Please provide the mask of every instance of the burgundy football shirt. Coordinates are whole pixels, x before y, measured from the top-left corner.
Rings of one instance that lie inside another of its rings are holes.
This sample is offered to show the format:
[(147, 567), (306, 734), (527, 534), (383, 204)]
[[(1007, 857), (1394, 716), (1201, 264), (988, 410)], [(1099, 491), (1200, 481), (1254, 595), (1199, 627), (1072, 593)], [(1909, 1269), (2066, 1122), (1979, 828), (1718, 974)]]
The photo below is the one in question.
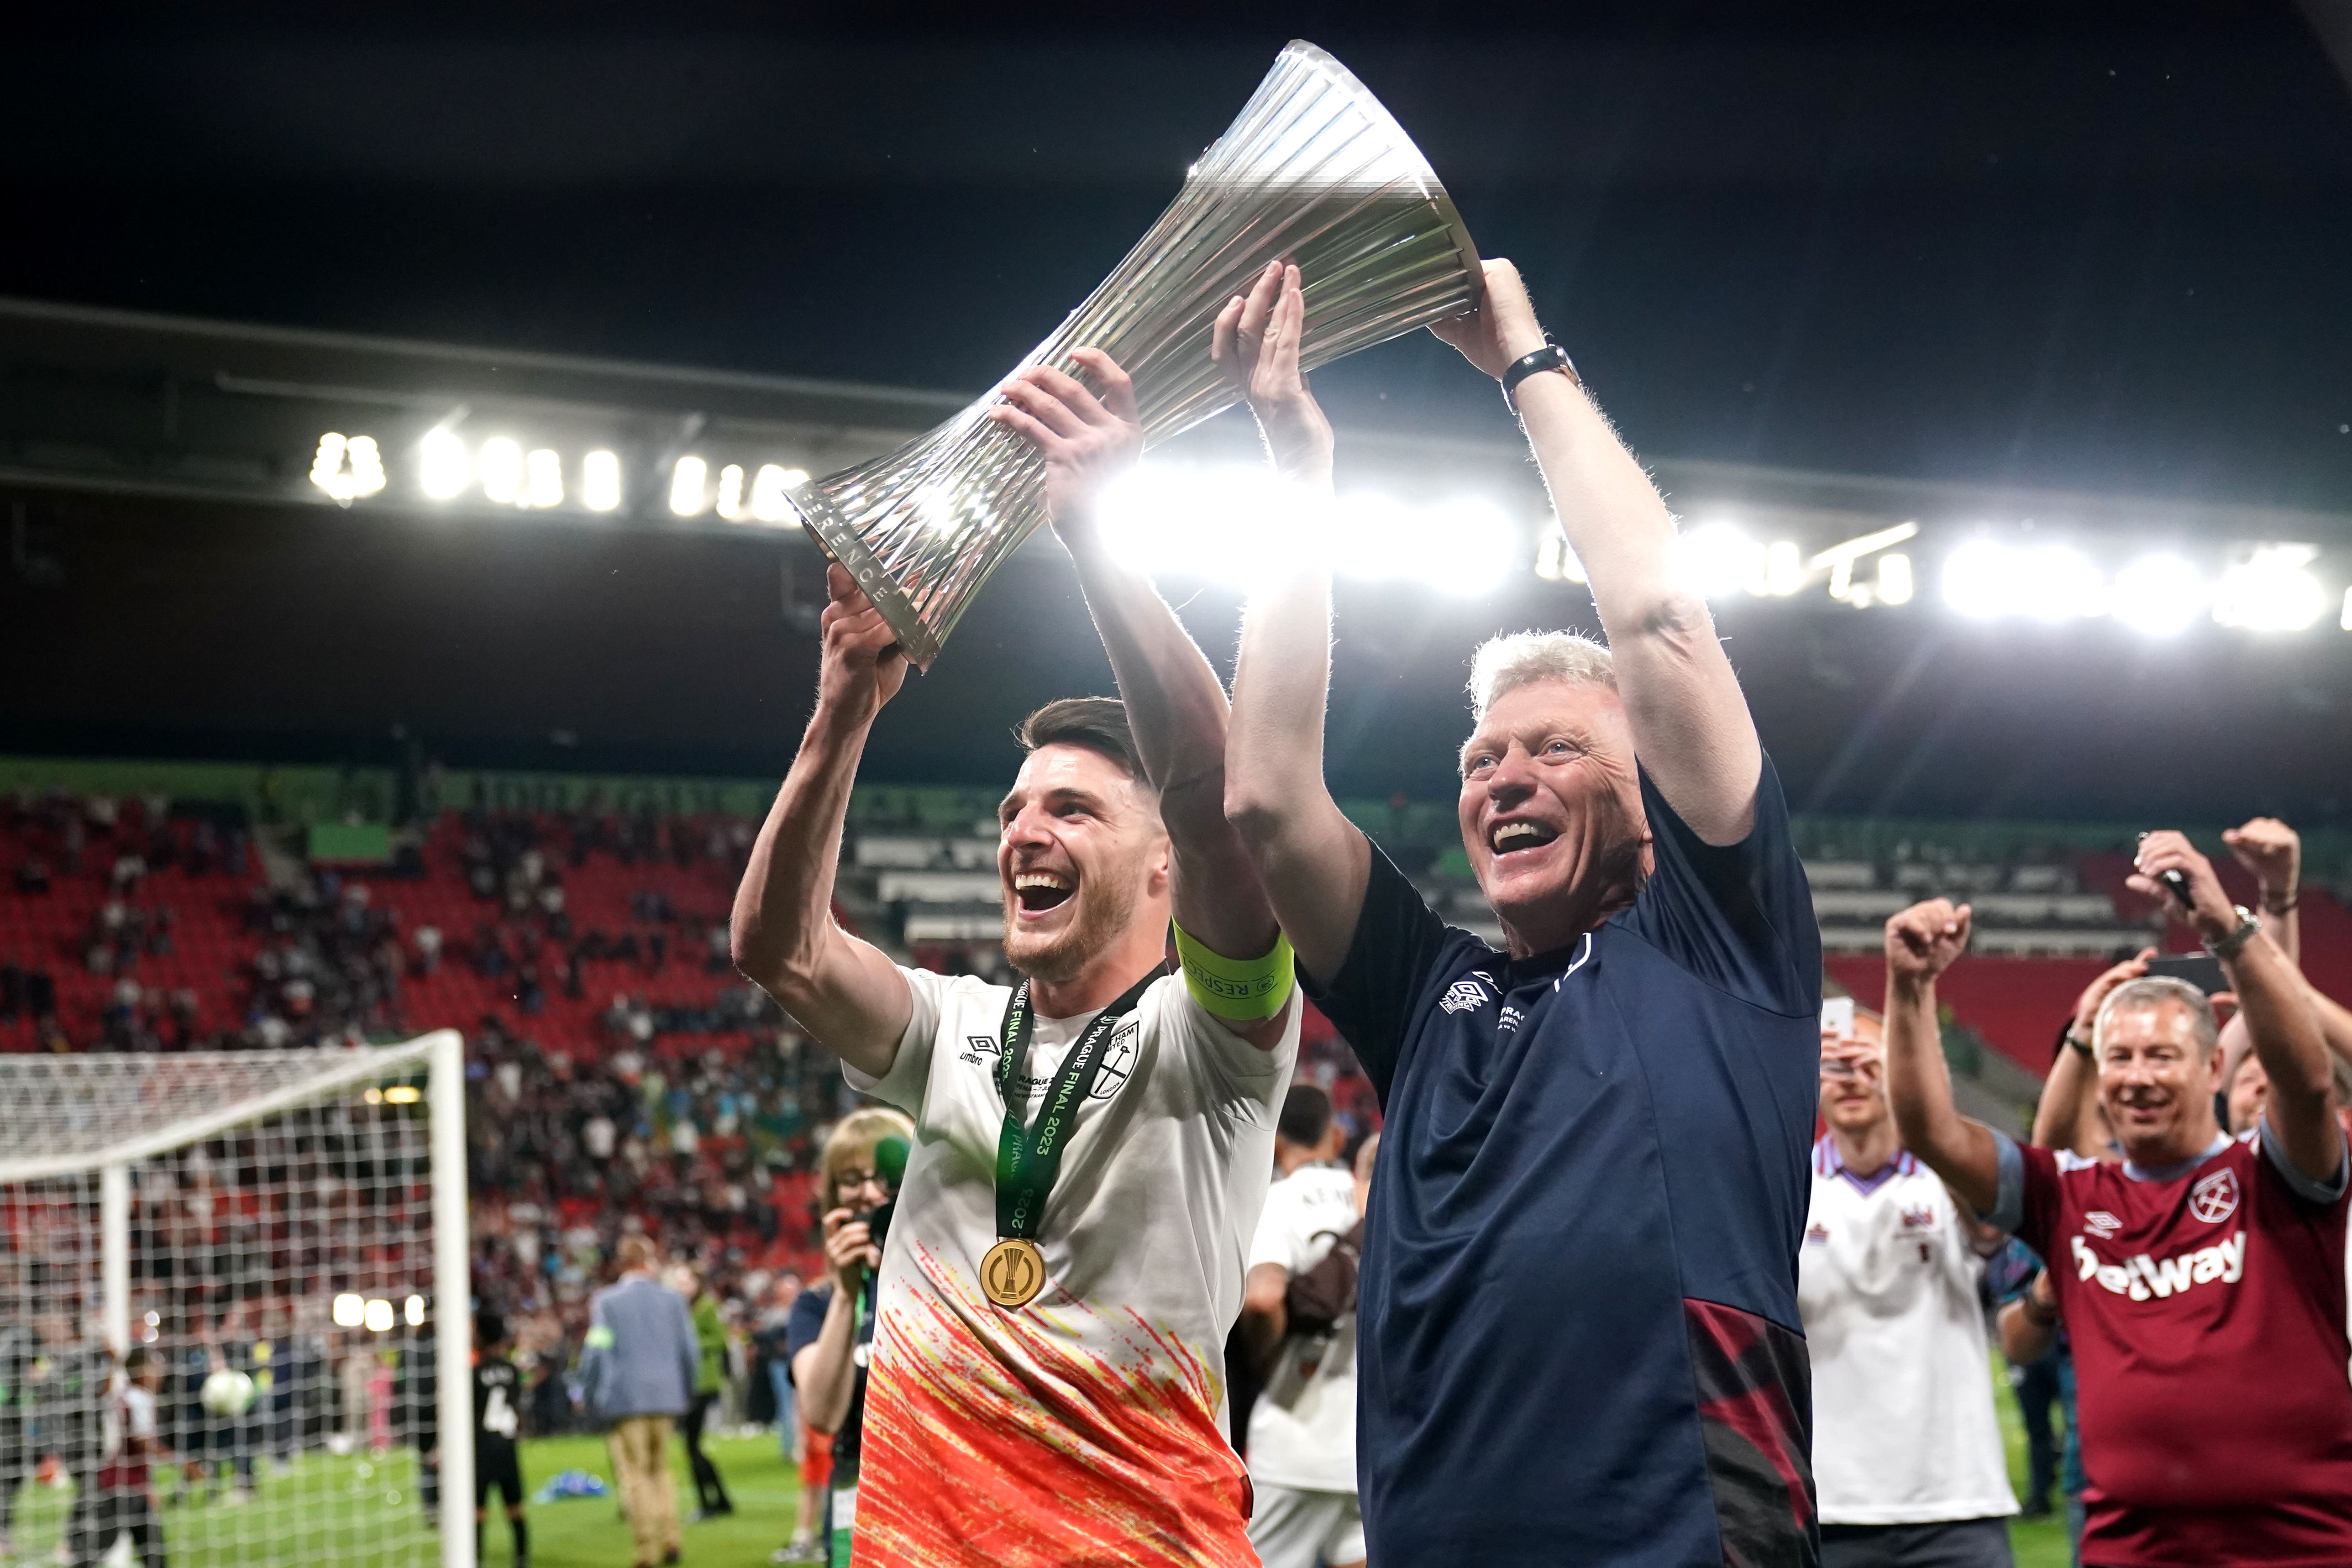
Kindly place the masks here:
[(2315, 1185), (2294, 1171), (2263, 1126), (2184, 1166), (2147, 1172), (2001, 1141), (2002, 1201), (1992, 1219), (2014, 1230), (2047, 1261), (2074, 1356), (2088, 1515), (2080, 1560), (2097, 1568), (2208, 1568), (2208, 1564), (2309, 1568), (2352, 1563), (2352, 1339), (2347, 1339), (2346, 1177)]

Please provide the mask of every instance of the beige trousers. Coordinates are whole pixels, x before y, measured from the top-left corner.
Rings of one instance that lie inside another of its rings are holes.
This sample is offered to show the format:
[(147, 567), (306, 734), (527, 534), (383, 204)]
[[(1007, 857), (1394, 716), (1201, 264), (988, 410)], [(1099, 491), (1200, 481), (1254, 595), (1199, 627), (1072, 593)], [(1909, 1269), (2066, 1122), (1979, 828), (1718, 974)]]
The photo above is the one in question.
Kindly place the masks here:
[(667, 1454), (674, 1419), (667, 1416), (640, 1416), (618, 1419), (610, 1429), (610, 1444), (621, 1501), (635, 1541), (635, 1561), (640, 1567), (659, 1563), (667, 1553), (681, 1549), (682, 1538)]

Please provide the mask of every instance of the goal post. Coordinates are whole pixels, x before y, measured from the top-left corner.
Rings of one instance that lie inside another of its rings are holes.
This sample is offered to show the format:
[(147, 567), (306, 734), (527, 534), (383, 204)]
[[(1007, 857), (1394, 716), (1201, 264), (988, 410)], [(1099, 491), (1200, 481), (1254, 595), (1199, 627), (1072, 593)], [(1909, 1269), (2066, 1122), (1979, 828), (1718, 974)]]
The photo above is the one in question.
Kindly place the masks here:
[(269, 1568), (328, 1562), (395, 1568), (471, 1568), (474, 1563), (470, 1269), (463, 1045), (457, 1031), (443, 1030), (395, 1046), (225, 1053), (118, 1053), (0, 1057), (0, 1534), (26, 1560), (55, 1547), (70, 1562), (104, 1553), (131, 1510), (84, 1501), (121, 1491), (100, 1484), (102, 1465), (121, 1416), (125, 1355), (139, 1349), (168, 1464), (154, 1467), (152, 1490), (170, 1559), (183, 1568)]

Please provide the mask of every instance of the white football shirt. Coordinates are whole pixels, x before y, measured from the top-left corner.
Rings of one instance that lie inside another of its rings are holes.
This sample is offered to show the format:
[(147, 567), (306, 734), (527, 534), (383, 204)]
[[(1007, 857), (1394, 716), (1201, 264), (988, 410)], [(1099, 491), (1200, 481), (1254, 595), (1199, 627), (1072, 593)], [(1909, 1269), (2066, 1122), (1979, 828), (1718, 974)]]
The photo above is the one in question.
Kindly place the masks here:
[[(1328, 1340), (1291, 1335), (1286, 1340), (1250, 1416), (1248, 1461), (1251, 1476), (1257, 1482), (1304, 1490), (1353, 1493), (1357, 1489), (1355, 1449), (1356, 1384), (1356, 1319), (1352, 1310), (1339, 1320)], [(1316, 1267), (1358, 1222), (1354, 1179), (1349, 1171), (1329, 1166), (1307, 1166), (1270, 1187), (1247, 1260), (1248, 1268), (1276, 1263), (1295, 1277)]]
[[(1239, 1311), (1245, 1255), (1272, 1176), (1274, 1124), (1296, 1060), (1297, 1008), (1276, 1049), (1263, 1051), (1229, 1031), (1192, 999), (1181, 976), (1160, 978), (1107, 1042), (1104, 1070), (1078, 1113), (1037, 1235), (1050, 1283), (1026, 1308), (999, 1309), (980, 1290), (979, 1265), (997, 1239), (995, 1169), (1004, 1108), (994, 1082), (1009, 988), (908, 969), (915, 1010), (889, 1071), (877, 1082), (847, 1069), (848, 1082), (913, 1115), (918, 1132), (888, 1235), (863, 1427), (857, 1553), (862, 1563), (1124, 1562), (1247, 1563), (1244, 1474), (1225, 1436), (1224, 1340)], [(1013, 1092), (1024, 1124), (1092, 1014), (1036, 1021)]]
[(1906, 1152), (1885, 1171), (1858, 1177), (1844, 1168), (1832, 1138), (1825, 1136), (1815, 1146), (1810, 1213), (1800, 1260), (1800, 1304), (1812, 1365), (1814, 1477), (1822, 1524), (1889, 1525), (2009, 1516), (2019, 1511), (2008, 1478), (1993, 1402), (1985, 1315), (1978, 1289), (1983, 1270), (1942, 1181)]

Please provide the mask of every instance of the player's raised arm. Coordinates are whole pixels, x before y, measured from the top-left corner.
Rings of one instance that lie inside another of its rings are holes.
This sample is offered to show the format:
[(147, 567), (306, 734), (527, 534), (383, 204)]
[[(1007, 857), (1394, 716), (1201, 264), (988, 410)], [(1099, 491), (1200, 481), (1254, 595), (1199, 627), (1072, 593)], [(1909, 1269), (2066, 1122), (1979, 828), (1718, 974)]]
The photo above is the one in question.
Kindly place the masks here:
[(1888, 1095), (1905, 1148), (1933, 1169), (1979, 1216), (1994, 1213), (1999, 1197), (2000, 1156), (1993, 1133), (1957, 1111), (1942, 1050), (1935, 989), (1937, 979), (1964, 950), (1969, 935), (1970, 910), (1937, 898), (1916, 904), (1890, 918), (1886, 927), (1887, 985), (1885, 1011)]
[[(1678, 570), (1675, 521), (1650, 479), (1570, 371), (1528, 374), (1510, 391), (1570, 545), (1585, 570), (1608, 643), (1637, 756), (1666, 800), (1704, 841), (1721, 846), (1745, 839), (1751, 827), (1762, 752), (1744, 696), (1716, 633), (1706, 602)], [(1486, 373), (1501, 380), (1523, 361), (1549, 348), (1516, 267), (1506, 260), (1485, 262), (1486, 295), (1477, 311), (1434, 324), (1431, 329)]]
[[(1270, 570), (1249, 600), (1236, 667), (1233, 716), (1227, 750), (1226, 811), (1255, 857), (1283, 927), (1308, 974), (1328, 980), (1339, 973), (1355, 934), (1370, 873), (1370, 844), (1332, 800), (1324, 779), (1325, 717), (1330, 671), (1331, 589), (1328, 559), (1312, 548), (1296, 551), (1285, 569)], [(1248, 296), (1229, 302), (1215, 325), (1213, 353), (1249, 400), (1277, 470), (1306, 512), (1328, 503), (1331, 491), (1333, 437), (1297, 367), (1305, 315), (1298, 269), (1270, 266)]]
[(1262, 977), (1268, 1016), (1242, 1016), (1259, 1009), (1246, 1000), (1219, 1015), (1236, 1032), (1268, 1049), (1281, 1039), (1289, 991), (1288, 956), (1251, 858), (1223, 812), (1228, 702), (1215, 672), (1145, 574), (1106, 548), (1099, 512), (1106, 486), (1133, 467), (1144, 443), (1130, 380), (1106, 352), (1082, 348), (1072, 355), (1102, 391), (1100, 396), (1074, 377), (1045, 366), (1024, 371), (1003, 388), (1005, 402), (990, 415), (1030, 439), (1045, 459), (1049, 508), (1055, 531), (1072, 556), (1087, 601), (1108, 652), (1146, 775), (1157, 794), (1171, 854), (1171, 904), (1188, 974), (1227, 967), (1234, 986), (1247, 989), (1251, 964), (1272, 957), (1282, 973)]
[(819, 694), (803, 741), (774, 804), (756, 837), (731, 918), (731, 954), (738, 969), (765, 990), (820, 1044), (859, 1071), (877, 1079), (887, 1072), (912, 1013), (912, 998), (904, 977), (881, 951), (843, 931), (832, 916), (832, 900), (848, 803), (861, 752), (877, 716), (902, 685), (908, 666), (890, 630), (842, 567), (828, 570), (830, 602), (823, 615)]
[[(2330, 1103), (2332, 1061), (2309, 990), (2297, 970), (2252, 913), (2232, 905), (2208, 860), (2179, 831), (2149, 832), (2140, 842), (2129, 886), (2159, 901), (2170, 915), (2190, 925), (2221, 965), (2271, 1085), (2264, 1118), (2288, 1160), (2306, 1179), (2323, 1185), (2335, 1181), (2343, 1171), (2346, 1145)], [(2171, 894), (2159, 878), (2175, 871), (2185, 880), (2185, 901)]]
[(2030, 1139), (2037, 1146), (2068, 1150), (2088, 1159), (2106, 1156), (2105, 1139), (2098, 1130), (2095, 1029), (2098, 1013), (2107, 996), (2125, 982), (2144, 977), (2158, 949), (2150, 947), (2099, 974), (2080, 995), (2035, 1111)]

